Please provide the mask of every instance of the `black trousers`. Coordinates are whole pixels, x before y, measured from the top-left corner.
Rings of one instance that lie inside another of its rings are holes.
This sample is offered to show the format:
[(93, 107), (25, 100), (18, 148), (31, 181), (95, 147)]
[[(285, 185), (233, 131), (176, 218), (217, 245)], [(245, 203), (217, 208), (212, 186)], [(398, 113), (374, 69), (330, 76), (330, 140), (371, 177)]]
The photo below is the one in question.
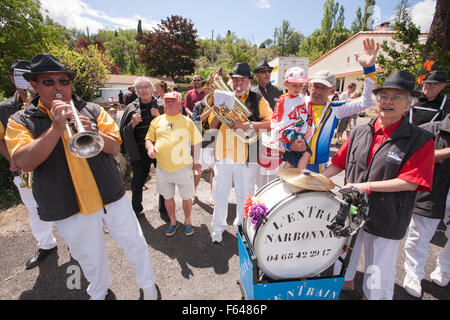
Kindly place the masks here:
[[(132, 201), (132, 206), (135, 213), (137, 214), (143, 211), (142, 201), (143, 189), (145, 183), (150, 171), (151, 164), (153, 163), (156, 168), (156, 159), (149, 159), (147, 152), (141, 152), (141, 160), (131, 161), (133, 176), (131, 181)], [(159, 194), (159, 204), (158, 208), (160, 213), (166, 213), (164, 198)]]

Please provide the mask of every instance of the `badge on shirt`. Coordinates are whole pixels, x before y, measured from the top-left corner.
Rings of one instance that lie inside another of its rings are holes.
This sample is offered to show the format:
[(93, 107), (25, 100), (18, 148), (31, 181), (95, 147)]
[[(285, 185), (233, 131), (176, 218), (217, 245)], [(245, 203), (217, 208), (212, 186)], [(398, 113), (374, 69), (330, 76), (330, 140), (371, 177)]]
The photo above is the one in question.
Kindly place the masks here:
[(396, 152), (389, 151), (387, 155), (386, 156), (386, 161), (399, 165), (402, 163), (402, 159), (399, 154), (395, 153)]

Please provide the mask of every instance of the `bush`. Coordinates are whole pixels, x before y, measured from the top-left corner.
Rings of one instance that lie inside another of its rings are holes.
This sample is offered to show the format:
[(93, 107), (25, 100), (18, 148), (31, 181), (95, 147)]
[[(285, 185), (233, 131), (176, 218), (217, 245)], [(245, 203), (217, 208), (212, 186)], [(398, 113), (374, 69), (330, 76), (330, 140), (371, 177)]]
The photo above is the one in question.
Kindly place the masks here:
[(3, 190), (0, 193), (0, 210), (8, 209), (9, 208), (20, 203), (21, 202), (19, 194), (16, 187), (13, 183), (13, 178), (9, 169), (9, 163), (5, 158), (0, 158), (0, 190)]

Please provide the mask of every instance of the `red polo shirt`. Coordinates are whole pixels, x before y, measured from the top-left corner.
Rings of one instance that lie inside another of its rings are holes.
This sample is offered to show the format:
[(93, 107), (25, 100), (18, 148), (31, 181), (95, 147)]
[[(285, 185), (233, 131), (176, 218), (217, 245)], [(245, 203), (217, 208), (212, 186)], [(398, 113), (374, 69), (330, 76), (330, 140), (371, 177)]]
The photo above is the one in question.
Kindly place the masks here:
[(201, 100), (205, 97), (205, 93), (203, 90), (199, 93), (194, 89), (192, 89), (188, 91), (185, 96), (184, 107), (186, 107), (191, 111), (193, 111), (195, 103)]
[[(433, 179), (434, 157), (434, 143), (433, 139), (429, 139), (404, 165), (401, 169), (397, 178), (406, 181), (413, 183), (418, 184), (417, 191), (423, 191), (427, 192), (431, 191)], [(375, 153), (381, 145), (383, 143), (392, 135), (400, 124), (402, 120), (399, 121), (386, 128), (381, 127), (378, 118), (374, 124), (374, 131), (373, 138), (367, 161), (367, 166), (369, 166)], [(349, 142), (348, 138), (347, 140), (331, 160), (332, 164), (345, 171)]]

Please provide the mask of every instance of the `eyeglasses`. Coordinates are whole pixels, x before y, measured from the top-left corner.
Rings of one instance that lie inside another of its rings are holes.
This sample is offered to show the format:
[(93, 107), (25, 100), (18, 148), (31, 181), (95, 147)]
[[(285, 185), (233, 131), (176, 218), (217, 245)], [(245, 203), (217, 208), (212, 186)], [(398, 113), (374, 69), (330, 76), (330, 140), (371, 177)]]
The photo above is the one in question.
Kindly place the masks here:
[[(37, 81), (43, 84), (44, 86), (49, 87), (53, 86), (56, 84), (56, 80), (52, 79), (43, 79), (45, 80)], [(57, 79), (58, 83), (63, 86), (67, 86), (71, 84), (71, 81), (66, 79)]]
[(267, 73), (271, 73), (270, 69), (263, 69), (265, 70), (260, 70), (256, 73), (266, 74)]
[(151, 86), (147, 86), (149, 85), (145, 86), (136, 86), (136, 90), (141, 90), (146, 89), (147, 90), (151, 89)]
[(383, 103), (387, 101), (388, 99), (392, 101), (393, 103), (397, 103), (407, 98), (406, 96), (398, 94), (393, 96), (390, 96), (386, 94), (380, 94), (376, 96), (377, 101)]

